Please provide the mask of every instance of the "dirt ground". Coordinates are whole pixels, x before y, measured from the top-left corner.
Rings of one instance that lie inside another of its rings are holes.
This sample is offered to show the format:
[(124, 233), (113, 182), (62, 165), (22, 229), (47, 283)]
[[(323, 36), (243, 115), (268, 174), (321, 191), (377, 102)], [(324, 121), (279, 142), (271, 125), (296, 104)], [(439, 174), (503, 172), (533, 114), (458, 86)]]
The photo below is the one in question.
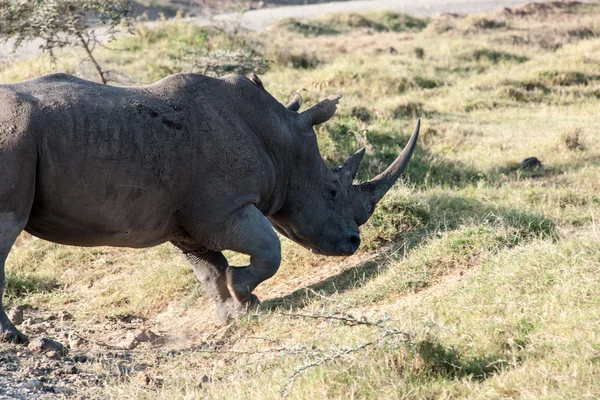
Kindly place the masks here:
[[(80, 321), (66, 311), (53, 312), (24, 305), (18, 307), (23, 313), (23, 321), (18, 326), (31, 340), (28, 347), (20, 345), (3, 345), (0, 349), (0, 400), (15, 399), (95, 398), (94, 390), (100, 386), (134, 376), (141, 386), (160, 385), (160, 378), (152, 375), (149, 360), (152, 356), (183, 353), (227, 342), (230, 325), (222, 325), (217, 322), (211, 300), (205, 299), (197, 307), (191, 308), (181, 304), (173, 303), (165, 310), (149, 319), (130, 315), (111, 315), (102, 320)], [(383, 248), (378, 250), (328, 262), (308, 274), (299, 275), (290, 280), (268, 280), (255, 291), (261, 299), (275, 300), (297, 295), (298, 291), (309, 290), (311, 286), (382, 256), (387, 249)], [(40, 340), (48, 340), (46, 344), (40, 344)], [(11, 319), (15, 320), (13, 308)]]
[[(152, 375), (148, 361), (151, 357), (188, 351), (227, 339), (228, 327), (217, 324), (213, 314), (212, 305), (209, 301), (194, 309), (174, 303), (157, 315), (147, 319), (126, 315), (111, 315), (102, 320), (75, 321), (68, 312), (52, 312), (25, 306), (23, 312), (24, 316), (20, 328), (32, 338), (52, 338), (60, 343), (44, 343), (34, 342), (30, 347), (16, 346), (4, 346), (0, 348), (0, 399), (94, 398), (94, 389), (107, 383), (132, 376), (142, 385), (160, 385), (161, 377)], [(385, 249), (321, 265), (317, 274), (297, 276), (293, 279), (268, 281), (260, 287), (257, 294), (264, 299), (282, 298), (304, 290), (310, 290), (311, 285), (348, 270), (379, 256)], [(241, 2), (234, 1), (198, 0), (197, 3), (216, 4), (211, 9), (217, 12), (229, 11), (243, 3), (257, 10), (247, 13), (244, 17), (254, 21), (252, 12), (267, 12), (261, 8), (279, 5), (290, 5), (308, 3), (320, 3), (325, 1), (282, 0)], [(522, 1), (470, 1), (461, 2), (464, 6), (514, 4)], [(462, 279), (462, 275), (453, 275), (442, 285), (432, 287), (429, 291), (447, 290), (448, 286)], [(399, 4), (398, 0), (384, 1), (364, 1), (350, 2), (358, 5), (368, 3), (375, 7), (379, 4)], [(185, 8), (190, 1), (170, 1), (171, 5)], [(418, 296), (409, 299), (401, 298), (393, 306), (409, 301), (419, 301)], [(450, 3), (446, 1), (438, 1), (439, 7), (448, 7)], [(370, 308), (358, 311), (366, 313), (377, 311)], [(153, 7), (154, 12), (159, 12), (160, 7)], [(338, 2), (329, 5), (338, 7)], [(0, 46), (0, 60), (3, 50)], [(63, 309), (69, 310), (68, 303)]]

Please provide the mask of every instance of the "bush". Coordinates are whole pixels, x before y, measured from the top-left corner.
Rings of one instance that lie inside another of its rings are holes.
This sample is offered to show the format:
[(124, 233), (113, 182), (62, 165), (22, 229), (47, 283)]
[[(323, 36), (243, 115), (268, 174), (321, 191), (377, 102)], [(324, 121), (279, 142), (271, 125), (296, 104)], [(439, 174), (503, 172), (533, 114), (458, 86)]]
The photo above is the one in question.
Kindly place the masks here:
[(89, 21), (95, 17), (103, 24), (107, 25), (109, 38), (113, 36), (116, 28), (122, 21), (126, 21), (131, 11), (127, 0), (31, 0), (27, 1), (13, 0), (0, 1), (0, 21), (4, 21), (0, 26), (0, 38), (15, 40), (14, 49), (18, 48), (22, 43), (38, 39), (42, 40), (41, 49), (53, 56), (54, 49), (70, 46), (82, 47), (86, 52), (88, 58), (93, 64), (102, 83), (107, 83), (106, 73), (100, 66), (93, 55), (94, 48), (98, 43), (93, 24)]

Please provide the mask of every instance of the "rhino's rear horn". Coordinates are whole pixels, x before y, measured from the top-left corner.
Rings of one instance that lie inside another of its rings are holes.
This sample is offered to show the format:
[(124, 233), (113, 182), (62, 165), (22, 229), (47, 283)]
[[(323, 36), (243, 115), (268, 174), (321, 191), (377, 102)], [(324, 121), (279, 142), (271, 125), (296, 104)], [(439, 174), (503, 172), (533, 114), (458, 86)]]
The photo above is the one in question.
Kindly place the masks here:
[(323, 123), (327, 121), (333, 117), (337, 109), (337, 105), (341, 96), (339, 95), (330, 95), (328, 98), (313, 106), (300, 114), (303, 118), (305, 122), (311, 126), (317, 125)]
[(302, 104), (302, 98), (300, 94), (295, 92), (290, 101), (287, 105), (286, 107), (288, 110), (296, 112), (301, 108)]
[(362, 159), (365, 153), (365, 149), (361, 147), (361, 149), (351, 156), (341, 165), (334, 169), (335, 172), (339, 174), (342, 184), (346, 186), (350, 186), (357, 173)]
[(404, 149), (396, 159), (385, 171), (366, 183), (360, 185), (363, 192), (371, 196), (374, 202), (375, 203), (379, 202), (396, 181), (404, 170), (410, 159), (416, 146), (417, 141), (420, 129), (420, 119), (419, 119), (415, 129)]

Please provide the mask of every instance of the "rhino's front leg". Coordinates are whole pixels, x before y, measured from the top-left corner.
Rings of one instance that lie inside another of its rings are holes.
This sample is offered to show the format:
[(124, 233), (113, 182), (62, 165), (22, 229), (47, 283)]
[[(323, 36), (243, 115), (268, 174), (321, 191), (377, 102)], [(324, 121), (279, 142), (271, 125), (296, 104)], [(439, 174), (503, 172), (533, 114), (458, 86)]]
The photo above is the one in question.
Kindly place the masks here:
[[(176, 245), (182, 249), (194, 267), (197, 276), (203, 283), (209, 294), (217, 303), (225, 306), (234, 312), (242, 308), (259, 303), (256, 297), (251, 293), (260, 283), (274, 275), (279, 267), (281, 259), (279, 239), (266, 217), (253, 205), (248, 205), (230, 214), (227, 219), (214, 227), (208, 228), (204, 224), (194, 223), (202, 218), (195, 218), (196, 213), (201, 216), (206, 210), (185, 209), (182, 215), (186, 222), (184, 226), (189, 235), (200, 243), (211, 243), (203, 247), (212, 247), (214, 251), (193, 253), (188, 245)], [(220, 251), (225, 249), (250, 255), (250, 264), (242, 267), (230, 267)], [(210, 229), (210, 235), (207, 239), (207, 229)]]
[(232, 234), (229, 238), (227, 248), (242, 253), (250, 255), (250, 265), (241, 267), (227, 267), (226, 272), (227, 287), (231, 295), (241, 307), (258, 300), (251, 292), (262, 282), (272, 277), (278, 270), (281, 260), (281, 254), (280, 241), (268, 220), (256, 207), (250, 205), (239, 211), (231, 220), (232, 225), (229, 230)]
[[(188, 250), (189, 246), (185, 246), (177, 243), (172, 243), (177, 247), (181, 249), (185, 257), (192, 267), (196, 276), (202, 284), (207, 294), (213, 301), (215, 305), (215, 309), (219, 322), (226, 323), (230, 318), (234, 317), (239, 308), (235, 301), (231, 296), (227, 287), (225, 274), (228, 266), (228, 262), (221, 252), (201, 250)], [(258, 304), (258, 299), (253, 295), (252, 302)]]

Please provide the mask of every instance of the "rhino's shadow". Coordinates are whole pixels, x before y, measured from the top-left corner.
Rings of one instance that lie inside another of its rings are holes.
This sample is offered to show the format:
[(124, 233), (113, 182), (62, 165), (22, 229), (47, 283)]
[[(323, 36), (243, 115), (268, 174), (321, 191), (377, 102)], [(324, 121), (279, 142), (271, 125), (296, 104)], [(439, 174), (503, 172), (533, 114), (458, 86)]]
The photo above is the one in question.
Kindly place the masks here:
[[(525, 212), (516, 208), (504, 207), (459, 195), (445, 194), (435, 194), (427, 197), (430, 207), (433, 211), (426, 226), (401, 236), (401, 240), (390, 244), (388, 248), (368, 260), (312, 285), (301, 288), (285, 296), (264, 300), (262, 307), (265, 311), (303, 307), (314, 299), (324, 296), (329, 296), (363, 286), (386, 270), (391, 263), (381, 262), (391, 253), (401, 248), (408, 256), (415, 247), (429, 240), (440, 232), (448, 232), (456, 230), (466, 224), (493, 224), (499, 221), (519, 230), (525, 241), (535, 237), (553, 238), (556, 234), (554, 223), (543, 215)], [(492, 184), (500, 184), (508, 179), (529, 178), (535, 179), (558, 176), (568, 171), (580, 170), (588, 165), (600, 162), (600, 157), (585, 154), (566, 162), (549, 164), (541, 160), (543, 167), (531, 170), (521, 170), (521, 160), (511, 160), (506, 162), (504, 166), (481, 171), (459, 161), (449, 159), (435, 154), (418, 146), (405, 172), (409, 182), (418, 187), (424, 187), (440, 185), (459, 188), (472, 186), (482, 178)], [(408, 135), (400, 136), (379, 134), (373, 154), (367, 154), (361, 164), (358, 179), (364, 181), (380, 172), (397, 156), (398, 144), (408, 141)], [(339, 154), (351, 153), (358, 145), (354, 138), (341, 133), (336, 138)], [(327, 162), (333, 165), (339, 160), (328, 159)]]
[[(264, 310), (269, 311), (296, 309), (303, 308), (313, 300), (341, 293), (364, 286), (370, 281), (387, 270), (392, 263), (387, 263), (383, 261), (393, 253), (400, 250), (407, 256), (417, 247), (435, 237), (441, 232), (449, 232), (454, 231), (466, 224), (488, 224), (493, 225), (499, 223), (516, 229), (519, 233), (521, 242), (541, 237), (553, 239), (557, 237), (554, 223), (542, 215), (527, 212), (514, 208), (498, 206), (492, 203), (450, 194), (435, 194), (428, 198), (432, 208), (436, 209), (438, 216), (432, 216), (426, 226), (407, 233), (402, 240), (392, 243), (385, 249), (381, 250), (371, 258), (354, 267), (345, 270), (314, 284), (300, 288), (284, 296), (265, 300), (260, 307)], [(506, 243), (506, 248), (515, 244)]]

